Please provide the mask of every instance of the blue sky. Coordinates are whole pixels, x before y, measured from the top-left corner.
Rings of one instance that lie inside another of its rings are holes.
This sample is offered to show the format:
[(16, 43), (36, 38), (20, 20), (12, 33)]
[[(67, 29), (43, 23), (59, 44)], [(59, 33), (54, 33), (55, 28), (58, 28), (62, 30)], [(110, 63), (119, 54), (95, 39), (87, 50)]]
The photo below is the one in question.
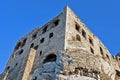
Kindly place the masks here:
[(120, 0), (0, 0), (0, 39), (0, 73), (3, 72), (3, 71), (8, 60), (13, 50), (16, 43), (20, 38), (34, 29), (39, 26), (43, 26), (42, 25), (50, 20), (60, 13), (67, 4), (88, 27), (94, 34), (100, 38), (100, 39), (105, 45), (108, 48), (112, 55), (116, 55), (119, 51), (120, 52), (120, 28)]

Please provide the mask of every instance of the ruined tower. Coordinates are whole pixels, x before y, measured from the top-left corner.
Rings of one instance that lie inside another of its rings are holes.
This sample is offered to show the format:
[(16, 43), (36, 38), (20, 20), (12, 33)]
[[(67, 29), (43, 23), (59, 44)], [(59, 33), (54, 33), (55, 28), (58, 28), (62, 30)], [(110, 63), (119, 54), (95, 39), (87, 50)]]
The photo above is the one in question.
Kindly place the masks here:
[(74, 13), (67, 5), (59, 15), (49, 22), (40, 28), (37, 28), (31, 32), (20, 39), (16, 45), (12, 54), (8, 62), (4, 71), (0, 76), (0, 80), (120, 80), (119, 78), (120, 74), (119, 60), (112, 56), (107, 49), (102, 43), (86, 26)]

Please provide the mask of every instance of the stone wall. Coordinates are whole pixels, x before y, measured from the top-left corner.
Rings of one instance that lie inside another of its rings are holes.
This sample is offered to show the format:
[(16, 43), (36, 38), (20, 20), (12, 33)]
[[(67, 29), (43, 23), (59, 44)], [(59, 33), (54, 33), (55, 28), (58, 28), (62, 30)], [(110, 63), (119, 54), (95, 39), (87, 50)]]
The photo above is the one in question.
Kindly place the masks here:
[(43, 27), (39, 28), (37, 28), (20, 39), (16, 45), (14, 50), (7, 64), (5, 71), (0, 76), (0, 80), (119, 80), (120, 74), (120, 67), (119, 56), (115, 57), (112, 57), (110, 53), (107, 49), (102, 43), (86, 26), (74, 13), (67, 5), (62, 13), (61, 13), (56, 17), (52, 20), (44, 25)]
[(65, 49), (66, 51), (74, 49), (74, 50), (77, 49), (84, 49), (88, 50), (90, 54), (94, 54), (92, 55), (98, 56), (102, 58), (110, 64), (113, 65), (115, 69), (119, 69), (120, 68), (118, 64), (119, 63), (119, 59), (117, 59), (113, 57), (112, 56), (108, 50), (99, 39), (99, 38), (96, 37), (86, 26), (75, 14), (68, 6), (66, 9), (67, 13), (66, 11), (66, 29), (65, 33), (66, 31), (65, 35), (66, 39), (65, 37)]
[(85, 78), (82, 80), (88, 80), (86, 79), (95, 80), (115, 80), (115, 71), (114, 67), (107, 62), (103, 59), (99, 57), (92, 55), (89, 54), (88, 51), (80, 50), (82, 51), (78, 51), (74, 50), (76, 51), (68, 51), (65, 53), (63, 53), (59, 52), (55, 53), (56, 57), (56, 60), (51, 61), (43, 63), (42, 65), (35, 69), (31, 75), (31, 80), (41, 80), (45, 79), (52, 80), (75, 80)]
[[(66, 10), (67, 8), (66, 27), (66, 37), (65, 41), (66, 41), (65, 45), (66, 49), (70, 49), (68, 48), (72, 45), (68, 43), (73, 43), (74, 45), (74, 42), (76, 46), (76, 44), (80, 45), (83, 44), (82, 46), (89, 50), (90, 53), (96, 55), (98, 55), (102, 57), (107, 57), (105, 58), (111, 59), (111, 55), (107, 49), (97, 37), (89, 30), (86, 26), (74, 13), (71, 9), (67, 7)], [(80, 39), (79, 41), (77, 36), (81, 37), (80, 38)]]
[[(48, 54), (53, 53), (57, 51), (63, 51), (64, 49), (65, 33), (65, 21), (66, 19), (65, 14), (63, 11), (62, 13), (46, 24), (42, 27), (41, 28), (37, 28), (25, 36), (20, 39), (16, 45), (14, 50), (6, 66), (6, 67), (5, 71), (9, 71), (9, 74), (7, 75), (8, 79), (6, 80), (11, 80), (15, 79), (16, 80), (16, 79), (20, 74), (23, 75), (25, 68), (25, 64), (27, 61), (26, 59), (29, 54), (30, 49), (33, 48), (36, 50), (36, 55), (33, 67), (33, 70), (40, 66), (42, 63), (42, 62)], [(23, 70), (20, 70), (21, 69)]]

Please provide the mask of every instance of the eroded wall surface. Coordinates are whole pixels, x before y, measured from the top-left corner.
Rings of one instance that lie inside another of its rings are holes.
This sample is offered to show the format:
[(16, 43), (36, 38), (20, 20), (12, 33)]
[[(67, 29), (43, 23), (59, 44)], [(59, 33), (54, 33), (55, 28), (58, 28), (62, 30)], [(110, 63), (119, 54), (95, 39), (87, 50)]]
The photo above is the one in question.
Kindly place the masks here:
[(0, 75), (0, 80), (120, 80), (120, 65), (119, 61), (120, 59), (119, 54), (117, 57), (113, 57), (108, 50), (103, 44), (86, 26), (75, 14), (67, 5), (63, 11), (63, 12), (40, 28), (37, 28), (20, 39), (16, 45), (14, 50), (6, 66), (6, 68), (4, 72)]

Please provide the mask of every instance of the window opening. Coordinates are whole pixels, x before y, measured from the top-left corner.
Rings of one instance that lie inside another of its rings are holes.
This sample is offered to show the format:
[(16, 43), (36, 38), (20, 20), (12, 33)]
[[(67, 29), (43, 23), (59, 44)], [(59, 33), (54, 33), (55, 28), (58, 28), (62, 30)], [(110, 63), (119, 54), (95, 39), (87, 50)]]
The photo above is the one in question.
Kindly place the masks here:
[(93, 44), (94, 46), (93, 41), (90, 37), (89, 40), (89, 42), (92, 46)]
[(75, 27), (78, 32), (80, 32), (80, 26), (77, 24), (75, 24)]
[(116, 70), (116, 74), (120, 77), (120, 71)]
[(100, 52), (103, 56), (103, 50), (100, 46)]
[(45, 26), (43, 29), (42, 34), (44, 34), (47, 30), (48, 26)]
[(56, 61), (57, 56), (55, 54), (51, 54), (47, 56), (43, 63), (49, 62), (53, 62)]
[(44, 38), (43, 37), (40, 41), (40, 43), (43, 43), (44, 42)]
[(57, 20), (53, 22), (56, 27), (59, 23), (59, 20)]
[(37, 76), (34, 76), (36, 77), (32, 80), (37, 80)]
[(52, 33), (50, 33), (49, 36), (49, 38), (52, 38), (54, 34)]
[(33, 48), (34, 44), (33, 42), (30, 47), (31, 48)]
[(90, 47), (91, 52), (94, 54), (94, 52), (93, 48)]
[(106, 55), (109, 60), (109, 57), (106, 53)]
[(82, 35), (85, 39), (86, 37), (86, 33), (82, 28)]
[(35, 39), (37, 37), (37, 33), (35, 33), (34, 35), (33, 33), (32, 39)]
[(22, 48), (24, 46), (27, 40), (28, 39), (24, 39), (21, 46)]
[(77, 33), (76, 38), (76, 40), (81, 41), (81, 39), (79, 35)]
[(17, 62), (15, 65), (15, 68), (18, 64)]
[(36, 50), (38, 49), (39, 45), (37, 45), (33, 48)]
[(40, 51), (40, 55), (42, 55), (42, 51)]
[(9, 66), (5, 69), (8, 70), (10, 69), (10, 66)]
[(19, 54), (20, 56), (23, 52), (23, 48), (22, 50), (20, 50)]

